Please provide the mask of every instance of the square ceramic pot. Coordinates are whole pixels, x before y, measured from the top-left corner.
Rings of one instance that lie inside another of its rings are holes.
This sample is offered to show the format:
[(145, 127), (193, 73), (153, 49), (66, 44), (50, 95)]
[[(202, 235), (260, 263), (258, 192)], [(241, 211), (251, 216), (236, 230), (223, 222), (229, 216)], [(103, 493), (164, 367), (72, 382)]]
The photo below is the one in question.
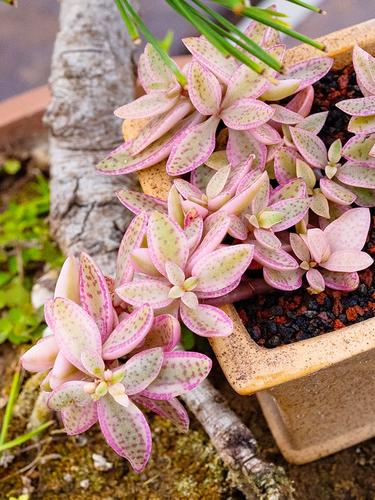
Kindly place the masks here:
[[(235, 328), (230, 337), (211, 339), (211, 344), (225, 375), (234, 390), (243, 396), (256, 393), (267, 421), (280, 450), (288, 461), (298, 464), (306, 463), (348, 447), (375, 435), (375, 318), (329, 333), (310, 339), (272, 349), (260, 347), (252, 339), (242, 323), (234, 307), (230, 305), (223, 308), (233, 320)], [(326, 46), (329, 55), (335, 59), (335, 68), (341, 68), (351, 62), (352, 47), (356, 43), (369, 52), (375, 54), (375, 19), (334, 33), (320, 39)], [(171, 182), (165, 171), (165, 161), (153, 167), (140, 172), (139, 177), (144, 193), (165, 199)], [(302, 45), (288, 51), (286, 65), (316, 56), (319, 52), (310, 47)], [(130, 126), (125, 128), (128, 139), (138, 133)]]

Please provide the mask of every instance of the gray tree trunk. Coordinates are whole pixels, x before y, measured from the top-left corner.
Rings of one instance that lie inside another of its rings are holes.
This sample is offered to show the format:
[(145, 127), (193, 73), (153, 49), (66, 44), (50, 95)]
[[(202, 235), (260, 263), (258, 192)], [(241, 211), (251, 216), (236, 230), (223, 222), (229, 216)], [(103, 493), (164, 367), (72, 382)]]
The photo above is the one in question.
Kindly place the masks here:
[(65, 254), (76, 254), (84, 250), (94, 257), (105, 273), (113, 274), (116, 253), (120, 239), (131, 218), (130, 214), (118, 201), (113, 192), (125, 185), (136, 185), (135, 177), (106, 177), (96, 172), (95, 165), (121, 142), (121, 122), (112, 113), (116, 107), (132, 100), (134, 96), (134, 72), (132, 60), (132, 45), (113, 0), (61, 0), (60, 29), (55, 43), (50, 81), (52, 98), (45, 117), (51, 133), (50, 147), (51, 163), (51, 231)]

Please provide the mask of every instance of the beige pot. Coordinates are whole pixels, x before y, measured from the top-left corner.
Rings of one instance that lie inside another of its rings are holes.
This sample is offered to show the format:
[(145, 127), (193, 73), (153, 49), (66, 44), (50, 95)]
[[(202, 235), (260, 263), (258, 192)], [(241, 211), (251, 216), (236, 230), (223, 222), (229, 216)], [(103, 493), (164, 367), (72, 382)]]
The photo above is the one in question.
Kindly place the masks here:
[[(234, 307), (230, 305), (223, 308), (234, 321), (235, 327), (233, 334), (229, 337), (212, 339), (211, 344), (225, 375), (235, 391), (242, 395), (248, 395), (256, 393), (274, 437), (285, 458), (292, 463), (301, 464), (309, 462), (355, 444), (375, 435), (375, 322), (375, 318), (321, 336), (272, 349), (262, 348), (253, 341), (243, 325)], [(321, 39), (327, 48), (329, 55), (335, 58), (335, 68), (343, 67), (351, 61), (352, 46), (356, 43), (375, 55), (375, 19), (365, 23), (333, 33)], [(144, 193), (165, 199), (171, 183), (165, 171), (165, 161), (138, 174)], [(287, 64), (307, 59), (319, 54), (315, 49), (302, 45), (287, 51)], [(133, 123), (124, 128), (128, 138), (137, 134)]]

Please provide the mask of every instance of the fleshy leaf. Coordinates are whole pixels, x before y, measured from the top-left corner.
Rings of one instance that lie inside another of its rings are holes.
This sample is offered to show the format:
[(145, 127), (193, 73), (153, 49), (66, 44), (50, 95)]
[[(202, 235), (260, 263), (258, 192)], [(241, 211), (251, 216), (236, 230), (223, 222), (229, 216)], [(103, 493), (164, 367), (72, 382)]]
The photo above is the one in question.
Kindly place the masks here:
[(278, 80), (276, 84), (271, 84), (267, 89), (261, 96), (262, 99), (268, 101), (279, 101), (293, 94), (299, 89), (300, 85), (300, 80), (291, 78), (292, 79)]
[(307, 231), (307, 243), (312, 257), (315, 262), (320, 263), (324, 260), (325, 261), (329, 257), (330, 253), (330, 248), (329, 243), (325, 236), (324, 232), (318, 228), (312, 228)]
[(159, 347), (144, 350), (134, 355), (127, 361), (123, 367), (119, 368), (124, 376), (123, 380), (121, 382), (125, 389), (125, 394), (130, 395), (136, 394), (143, 391), (145, 389), (154, 381), (159, 374), (163, 363), (164, 355), (163, 350)]
[(270, 195), (270, 204), (276, 203), (276, 202), (290, 198), (304, 198), (306, 195), (306, 186), (305, 181), (301, 178), (297, 178), (290, 181), (274, 189)]
[(322, 168), (326, 165), (327, 161), (327, 152), (324, 144), (321, 139), (311, 132), (298, 128), (291, 128), (290, 131), (293, 141), (297, 148), (299, 152), (309, 164), (315, 167)]
[(347, 141), (342, 150), (342, 154), (346, 159), (351, 160), (355, 162), (363, 162), (370, 165), (375, 166), (375, 158), (371, 157), (369, 153), (375, 144), (375, 134), (372, 134), (368, 136), (361, 135), (357, 135), (353, 137)]
[(94, 319), (101, 333), (103, 341), (108, 337), (113, 325), (113, 312), (111, 296), (104, 276), (99, 268), (87, 253), (81, 253), (80, 264), (80, 290), (81, 304), (84, 310), (88, 312)]
[(181, 403), (175, 398), (168, 400), (156, 400), (150, 399), (140, 395), (136, 395), (131, 398), (139, 405), (141, 405), (159, 415), (163, 417), (172, 421), (179, 431), (183, 432), (187, 432), (189, 427), (189, 417), (185, 409)]
[(278, 144), (283, 141), (279, 133), (269, 124), (266, 123), (262, 125), (251, 130), (253, 137), (263, 144), (268, 145)]
[(227, 336), (231, 334), (233, 330), (233, 324), (230, 318), (221, 310), (212, 306), (199, 304), (199, 306), (194, 309), (189, 308), (181, 304), (180, 310), (181, 318), (185, 325), (196, 334), (206, 337), (221, 336)]
[(172, 72), (169, 68), (164, 62), (160, 55), (151, 43), (147, 43), (144, 50), (144, 63), (148, 73), (149, 77), (158, 82), (162, 82), (168, 84), (174, 83), (175, 78)]
[(174, 144), (167, 162), (167, 173), (172, 176), (181, 175), (195, 169), (206, 161), (210, 156), (214, 150), (215, 146), (215, 135), (219, 120), (216, 116), (212, 116), (202, 123), (192, 126), (185, 130)]
[(291, 246), (294, 253), (301, 261), (310, 261), (311, 258), (309, 249), (307, 245), (304, 241), (299, 235), (294, 233), (290, 233), (289, 235), (290, 241)]
[(306, 278), (312, 292), (315, 293), (321, 293), (325, 288), (325, 282), (323, 277), (321, 273), (316, 269), (309, 269), (306, 274)]
[(73, 405), (80, 406), (84, 406), (92, 402), (91, 397), (84, 391), (85, 381), (70, 381), (63, 384), (51, 393), (48, 399), (48, 408), (58, 411), (66, 407)]
[(277, 104), (272, 104), (271, 107), (275, 111), (273, 117), (272, 115), (272, 120), (278, 123), (293, 125), (299, 123), (304, 118), (300, 115), (292, 111), (287, 108)]
[(375, 95), (375, 80), (371, 69), (374, 65), (374, 58), (368, 53), (357, 45), (354, 46), (353, 53), (353, 63), (358, 83), (365, 88), (368, 93)]
[(338, 250), (340, 251), (333, 252), (330, 257), (326, 262), (319, 264), (324, 268), (330, 271), (341, 272), (356, 272), (365, 269), (370, 266), (373, 262), (373, 260), (367, 253), (358, 251), (350, 250)]
[(228, 247), (219, 249), (199, 259), (194, 265), (192, 271), (192, 276), (198, 277), (198, 284), (194, 291), (198, 292), (214, 292), (229, 286), (240, 278), (249, 266), (253, 256), (253, 246), (246, 244), (238, 244)]
[(289, 148), (281, 148), (276, 152), (274, 160), (274, 168), (275, 176), (277, 180), (281, 185), (286, 183), (292, 180), (296, 177), (296, 161), (298, 157), (296, 151)]
[(227, 145), (227, 155), (229, 160), (232, 165), (236, 165), (248, 159), (250, 155), (254, 155), (255, 157), (252, 163), (252, 169), (258, 169), (262, 171), (264, 170), (266, 162), (267, 150), (266, 146), (255, 139), (252, 135), (250, 131), (240, 131), (229, 129), (229, 137)]
[(255, 245), (254, 255), (254, 259), (259, 263), (268, 268), (273, 269), (279, 271), (287, 271), (291, 270), (298, 269), (298, 264), (296, 260), (285, 251), (281, 248), (276, 250), (267, 248), (259, 245)]
[(86, 311), (76, 304), (68, 299), (56, 298), (51, 308), (51, 313), (53, 317), (53, 331), (60, 349), (64, 355), (66, 359), (80, 370), (86, 372), (81, 362), (81, 353), (86, 350), (100, 354), (102, 343), (100, 332), (94, 320)]
[(179, 343), (181, 332), (180, 323), (176, 318), (169, 314), (162, 314), (162, 315), (155, 317), (153, 324), (140, 349), (149, 349), (155, 347), (160, 347), (167, 351), (171, 351)]
[(254, 236), (258, 243), (267, 248), (273, 249), (277, 249), (281, 248), (281, 243), (279, 239), (274, 234), (272, 231), (267, 230), (260, 228), (255, 228), (254, 231)]
[(221, 99), (221, 87), (219, 82), (215, 76), (197, 61), (193, 60), (190, 65), (188, 79), (188, 87), (190, 99), (196, 109), (203, 115), (215, 115), (219, 110)]
[(281, 290), (287, 291), (291, 291), (296, 290), (302, 286), (302, 271), (299, 269), (288, 271), (279, 271), (269, 268), (264, 267), (263, 271), (263, 275), (265, 282), (274, 288)]
[(90, 428), (97, 422), (97, 416), (96, 405), (93, 401), (83, 407), (71, 405), (61, 410), (61, 416), (65, 431), (69, 435), (77, 435), (87, 431)]
[(320, 181), (320, 189), (327, 199), (331, 201), (340, 205), (351, 205), (355, 201), (356, 197), (351, 191), (329, 179), (323, 178)]
[(168, 213), (169, 217), (176, 222), (179, 226), (183, 227), (184, 223), (184, 212), (182, 206), (182, 200), (177, 190), (175, 185), (172, 185), (169, 190), (168, 195), (167, 201)]
[(184, 230), (188, 245), (190, 254), (194, 252), (196, 248), (199, 244), (202, 238), (204, 225), (202, 217), (199, 216), (194, 218), (192, 222), (187, 225)]
[(140, 344), (151, 328), (153, 321), (153, 312), (151, 308), (147, 303), (134, 311), (127, 317), (119, 323), (117, 327), (112, 332), (103, 346), (103, 359), (107, 360), (116, 359), (127, 354)]
[(154, 279), (144, 279), (146, 280), (128, 283), (116, 290), (117, 295), (126, 302), (136, 307), (140, 307), (145, 303), (149, 304), (153, 309), (157, 309), (165, 307), (171, 304), (173, 300), (169, 298), (170, 284), (166, 282)]
[(152, 442), (151, 432), (147, 422), (141, 411), (130, 400), (126, 407), (119, 405), (115, 401), (110, 395), (106, 395), (97, 402), (97, 407), (99, 423), (104, 436), (109, 446), (119, 455), (127, 459), (130, 463), (135, 471), (139, 473), (144, 469), (150, 457)]
[(340, 161), (341, 157), (342, 143), (340, 139), (336, 139), (331, 145), (329, 148), (328, 153), (328, 159), (331, 164), (336, 164)]
[(166, 276), (165, 265), (168, 261), (173, 262), (183, 269), (188, 257), (188, 246), (186, 237), (182, 229), (173, 221), (164, 214), (153, 212), (149, 218), (147, 233), (147, 237), (148, 245), (152, 261), (159, 272)]
[(233, 104), (222, 111), (220, 116), (227, 127), (237, 130), (245, 130), (257, 127), (267, 122), (275, 112), (271, 107), (259, 100), (250, 98), (237, 100), (234, 104)]
[(231, 170), (231, 166), (227, 165), (216, 172), (211, 178), (207, 185), (206, 192), (208, 198), (211, 199), (217, 196), (222, 192), (227, 181)]
[(51, 369), (53, 366), (57, 355), (59, 351), (59, 349), (54, 336), (50, 335), (41, 339), (33, 346), (24, 353), (21, 358), (21, 363), (23, 368), (31, 372), (42, 372)]
[(198, 62), (204, 66), (223, 82), (228, 83), (230, 79), (237, 69), (237, 65), (234, 59), (230, 58), (227, 58), (203, 37), (192, 37), (190, 38), (184, 38), (182, 41), (186, 47)]
[(353, 162), (348, 162), (339, 168), (336, 174), (336, 178), (346, 185), (365, 188), (375, 189), (375, 168), (372, 168), (364, 164)]
[(332, 222), (325, 228), (324, 233), (329, 243), (332, 252), (343, 250), (361, 250), (365, 244), (367, 238), (371, 220), (370, 215), (370, 211), (366, 208), (354, 208), (342, 214), (339, 218)]
[(166, 202), (155, 197), (138, 192), (134, 191), (124, 188), (116, 193), (118, 198), (122, 204), (132, 212), (137, 215), (141, 213), (141, 212), (150, 213), (155, 210), (163, 213), (167, 213), (167, 206)]
[(262, 76), (258, 74), (243, 63), (233, 74), (230, 79), (228, 85), (224, 100), (223, 101), (223, 106), (228, 107), (236, 101), (243, 98), (256, 98), (260, 96), (268, 85), (267, 80)]
[(140, 97), (138, 99), (116, 109), (114, 113), (117, 117), (124, 119), (135, 119), (150, 118), (156, 116), (165, 112), (172, 108), (176, 103), (178, 99), (178, 96), (170, 97), (163, 91), (155, 91)]
[(54, 297), (61, 297), (70, 299), (78, 304), (80, 303), (79, 282), (79, 263), (77, 258), (73, 256), (68, 256), (63, 265), (60, 271), (56, 284), (54, 293)]
[(334, 272), (324, 270), (320, 271), (323, 276), (327, 287), (332, 289), (344, 291), (346, 292), (354, 290), (358, 287), (359, 283), (359, 277), (356, 272), (352, 273), (344, 273)]
[(242, 191), (229, 201), (221, 208), (219, 212), (223, 212), (232, 215), (239, 215), (248, 208), (256, 195), (261, 186), (265, 181), (265, 179), (268, 180), (268, 176), (267, 172), (263, 172), (263, 174), (257, 178), (253, 184), (249, 187), (243, 191)]
[(310, 200), (306, 198), (292, 198), (288, 199), (282, 200), (268, 207), (273, 211), (283, 214), (284, 217), (282, 221), (272, 226), (273, 230), (277, 232), (284, 230), (296, 224), (303, 219), (309, 208), (310, 204)]
[(298, 90), (301, 90), (314, 83), (321, 79), (325, 75), (326, 75), (332, 66), (333, 62), (333, 59), (328, 57), (315, 57), (317, 58), (308, 59), (306, 60), (288, 67), (285, 73), (285, 78), (292, 78), (300, 80), (300, 85)]
[(352, 116), (366, 116), (375, 115), (375, 96), (368, 96), (368, 97), (352, 99), (343, 100), (337, 103), (336, 105), (339, 109), (348, 114)]
[(298, 124), (298, 128), (306, 130), (314, 134), (318, 134), (323, 127), (326, 121), (328, 115), (328, 111), (326, 112), (321, 112), (312, 114), (306, 117)]
[(158, 377), (143, 391), (142, 395), (152, 399), (163, 400), (169, 400), (184, 393), (192, 390), (200, 384), (207, 376), (210, 371), (212, 364), (211, 360), (206, 356), (197, 352), (174, 351), (164, 353), (164, 361)]
[(353, 116), (350, 120), (348, 126), (348, 131), (357, 134), (370, 134), (375, 132), (375, 114), (368, 116)]
[(121, 241), (117, 257), (116, 266), (116, 273), (115, 288), (130, 280), (133, 274), (133, 270), (131, 256), (132, 252), (141, 245), (141, 244), (146, 232), (147, 222), (147, 217), (145, 213), (141, 213), (132, 219)]
[(314, 98), (314, 89), (312, 85), (310, 85), (300, 91), (290, 100), (286, 106), (289, 109), (299, 114), (304, 117), (308, 116), (311, 110)]
[(316, 191), (310, 199), (311, 200), (310, 209), (316, 214), (321, 217), (328, 219), (330, 218), (330, 209), (327, 197), (321, 192), (320, 193), (317, 189)]
[(151, 259), (150, 254), (148, 248), (136, 248), (131, 254), (131, 266), (133, 266), (135, 271), (139, 273), (147, 275), (151, 277), (155, 277), (160, 278), (160, 273), (155, 267)]

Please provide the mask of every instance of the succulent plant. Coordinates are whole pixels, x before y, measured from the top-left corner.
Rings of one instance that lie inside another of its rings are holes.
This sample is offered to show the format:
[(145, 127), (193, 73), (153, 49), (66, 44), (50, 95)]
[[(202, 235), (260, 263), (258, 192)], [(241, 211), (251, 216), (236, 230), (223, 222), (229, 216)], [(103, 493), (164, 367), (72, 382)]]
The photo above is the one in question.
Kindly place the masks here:
[[(50, 371), (41, 387), (51, 392), (48, 403), (51, 408), (61, 412), (64, 426), (68, 434), (77, 434), (85, 431), (98, 421), (108, 444), (120, 455), (128, 459), (135, 470), (139, 472), (145, 467), (151, 452), (151, 434), (147, 423), (136, 403), (172, 420), (181, 430), (186, 430), (189, 420), (185, 410), (175, 397), (198, 385), (207, 376), (212, 362), (202, 354), (175, 350), (180, 338), (180, 324), (174, 317), (168, 314), (155, 316), (151, 307), (147, 303), (129, 313), (114, 307), (107, 281), (94, 262), (88, 255), (82, 253), (79, 267), (77, 260), (71, 257), (66, 260), (56, 286), (55, 298), (48, 302), (45, 309), (46, 317), (51, 333), (40, 341), (22, 356), (21, 363), (29, 371)], [(137, 237), (136, 227), (141, 220), (140, 216), (123, 240), (120, 262), (126, 254), (125, 247), (131, 248)], [(124, 364), (118, 360), (124, 356), (129, 359)], [(124, 271), (123, 265), (118, 265), (118, 271)], [(117, 283), (124, 283), (122, 274)], [(119, 311), (121, 320), (116, 316)]]
[(150, 214), (147, 231), (147, 248), (133, 253), (133, 259), (137, 272), (133, 280), (116, 289), (116, 293), (123, 301), (135, 307), (147, 303), (156, 311), (169, 312), (180, 317), (183, 323), (191, 330), (201, 336), (225, 336), (230, 334), (233, 328), (232, 321), (221, 309), (198, 302), (202, 299), (222, 296), (236, 288), (243, 274), (250, 264), (253, 254), (253, 246), (248, 244), (219, 247), (227, 231), (230, 222), (225, 213), (211, 228), (201, 242), (195, 238), (189, 239), (186, 232), (173, 220), (165, 214), (155, 211)]

